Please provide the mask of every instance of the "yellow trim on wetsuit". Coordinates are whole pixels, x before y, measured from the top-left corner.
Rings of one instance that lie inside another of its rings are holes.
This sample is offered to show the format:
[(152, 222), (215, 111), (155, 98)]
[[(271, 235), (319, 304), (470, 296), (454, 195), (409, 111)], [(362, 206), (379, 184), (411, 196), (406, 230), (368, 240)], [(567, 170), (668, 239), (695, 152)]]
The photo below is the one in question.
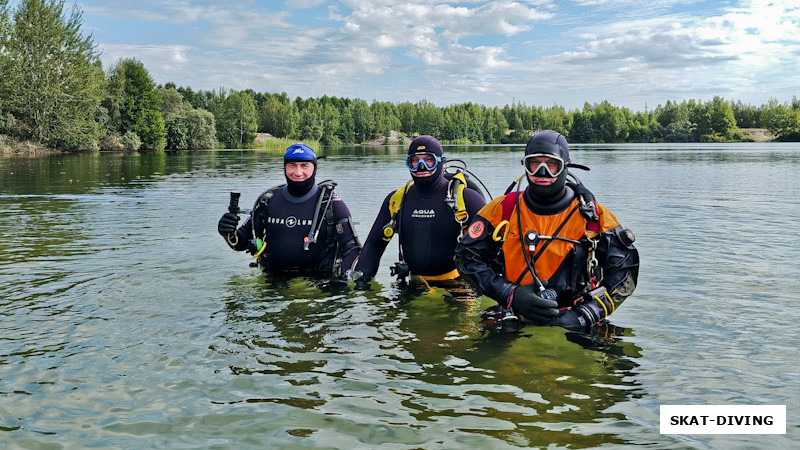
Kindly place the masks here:
[(456, 204), (456, 210), (453, 212), (458, 222), (465, 222), (468, 218), (468, 214), (466, 210), (466, 207), (463, 194), (464, 190), (467, 186), (467, 182), (465, 177), (462, 172), (458, 172), (452, 178), (461, 182), (457, 185), (455, 194)]
[(419, 276), (419, 278), (425, 281), (437, 281), (452, 280), (458, 278), (460, 274), (457, 270), (458, 269), (454, 269), (447, 273), (439, 275), (429, 276)]

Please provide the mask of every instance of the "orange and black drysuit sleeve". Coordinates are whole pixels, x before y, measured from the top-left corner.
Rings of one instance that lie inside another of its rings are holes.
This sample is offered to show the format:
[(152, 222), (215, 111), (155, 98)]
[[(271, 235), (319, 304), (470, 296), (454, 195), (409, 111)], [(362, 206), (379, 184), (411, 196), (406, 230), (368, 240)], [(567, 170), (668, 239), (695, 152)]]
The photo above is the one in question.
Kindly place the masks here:
[(479, 214), (476, 214), (467, 231), (456, 248), (455, 260), (458, 271), (463, 276), (482, 294), (488, 296), (504, 306), (516, 285), (504, 279), (503, 274), (503, 256), (501, 252), (502, 241), (496, 241), (492, 238), (495, 233), (495, 227), (485, 218)]

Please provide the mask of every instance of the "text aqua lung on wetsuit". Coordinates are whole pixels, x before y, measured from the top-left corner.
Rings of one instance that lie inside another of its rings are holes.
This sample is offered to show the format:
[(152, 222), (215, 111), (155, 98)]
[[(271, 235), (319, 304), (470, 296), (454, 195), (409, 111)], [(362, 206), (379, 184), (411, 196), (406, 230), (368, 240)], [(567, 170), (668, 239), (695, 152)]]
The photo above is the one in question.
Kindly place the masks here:
[(304, 226), (312, 224), (312, 220), (302, 220), (298, 219), (293, 216), (290, 216), (286, 218), (268, 217), (267, 219), (267, 223), (272, 224), (283, 224), (290, 228), (297, 226)]

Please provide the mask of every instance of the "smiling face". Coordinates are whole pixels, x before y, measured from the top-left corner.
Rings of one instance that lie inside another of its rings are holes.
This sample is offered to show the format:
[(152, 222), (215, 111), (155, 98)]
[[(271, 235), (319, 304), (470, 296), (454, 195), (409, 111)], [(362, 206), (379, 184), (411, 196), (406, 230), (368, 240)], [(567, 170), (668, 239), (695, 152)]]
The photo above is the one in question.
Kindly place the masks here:
[(288, 179), (294, 182), (301, 182), (306, 180), (312, 176), (314, 172), (314, 164), (310, 162), (289, 162), (285, 164), (285, 174)]

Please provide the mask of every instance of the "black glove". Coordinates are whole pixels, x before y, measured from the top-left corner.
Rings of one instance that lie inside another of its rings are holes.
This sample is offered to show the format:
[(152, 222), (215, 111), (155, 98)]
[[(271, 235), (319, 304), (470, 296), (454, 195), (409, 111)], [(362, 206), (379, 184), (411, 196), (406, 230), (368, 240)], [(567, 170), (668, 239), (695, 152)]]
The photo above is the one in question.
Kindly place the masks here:
[(575, 192), (576, 196), (582, 196), (587, 203), (594, 202), (595, 198), (593, 194), (581, 183), (574, 183), (569, 181), (565, 183), (569, 187)]
[(572, 189), (577, 197), (582, 197), (585, 203), (579, 206), (582, 214), (586, 217), (589, 217), (594, 222), (600, 221), (594, 204), (595, 200), (594, 196), (582, 183), (577, 183), (567, 182), (566, 185)]
[(238, 215), (234, 213), (229, 212), (224, 214), (221, 218), (218, 223), (218, 231), (222, 236), (226, 237), (236, 233), (236, 231), (239, 219)]
[(536, 289), (532, 283), (531, 285), (519, 286), (512, 291), (510, 300), (511, 306), (515, 313), (522, 315), (524, 318), (535, 323), (543, 324), (547, 324), (560, 315), (556, 299), (547, 299), (542, 297), (536, 293)]

